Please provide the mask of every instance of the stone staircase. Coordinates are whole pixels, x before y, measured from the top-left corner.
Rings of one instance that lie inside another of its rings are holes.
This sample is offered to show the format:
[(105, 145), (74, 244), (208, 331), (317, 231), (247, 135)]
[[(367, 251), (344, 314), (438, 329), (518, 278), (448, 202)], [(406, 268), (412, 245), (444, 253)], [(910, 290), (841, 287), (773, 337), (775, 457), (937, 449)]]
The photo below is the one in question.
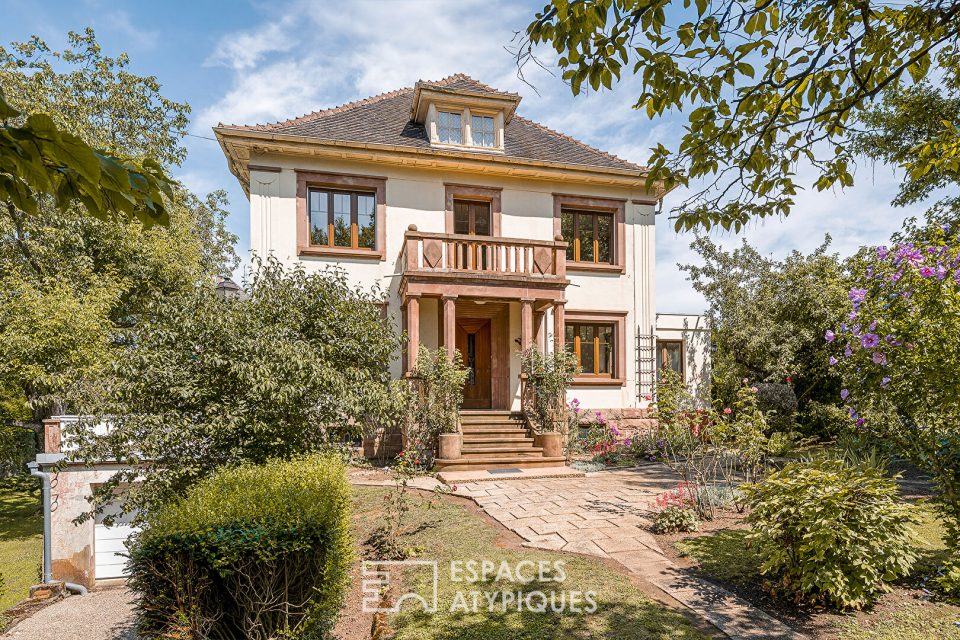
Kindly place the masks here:
[(435, 468), (440, 471), (469, 471), (489, 469), (521, 469), (555, 467), (564, 467), (565, 457), (545, 457), (541, 448), (534, 446), (534, 438), (529, 432), (520, 414), (507, 411), (482, 410), (470, 411), (461, 411), (461, 422), (463, 441), (461, 457), (455, 460), (435, 459)]

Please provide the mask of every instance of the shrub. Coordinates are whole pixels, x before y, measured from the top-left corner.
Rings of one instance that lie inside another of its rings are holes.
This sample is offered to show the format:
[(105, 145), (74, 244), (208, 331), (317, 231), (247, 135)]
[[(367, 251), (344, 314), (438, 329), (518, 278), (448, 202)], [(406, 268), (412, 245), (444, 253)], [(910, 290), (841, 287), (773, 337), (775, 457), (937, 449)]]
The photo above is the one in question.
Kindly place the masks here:
[(809, 602), (821, 601), (840, 608), (860, 608), (871, 601), (876, 594), (889, 590), (888, 582), (907, 573), (917, 558), (909, 540), (909, 524), (915, 521), (908, 507), (898, 502), (898, 486), (877, 468), (834, 460), (788, 464), (758, 484), (743, 486), (753, 509), (747, 520), (753, 525), (750, 539), (755, 542), (763, 559), (761, 573), (772, 577), (774, 592)]
[(245, 465), (219, 472), (191, 488), (182, 499), (157, 509), (148, 516), (145, 527), (131, 544), (129, 584), (137, 594), (138, 632), (143, 638), (250, 638), (260, 640), (279, 638), (325, 639), (335, 622), (344, 599), (352, 557), (352, 543), (349, 532), (349, 490), (342, 462), (333, 456), (319, 455), (271, 462), (263, 466)]
[(939, 591), (950, 601), (960, 604), (960, 559), (953, 561), (948, 561), (939, 569), (938, 574), (933, 581)]
[(789, 430), (793, 428), (795, 415), (798, 408), (798, 401), (793, 386), (785, 383), (757, 383), (757, 403), (761, 411), (765, 414), (770, 425), (775, 431)]
[(556, 350), (546, 354), (541, 353), (535, 345), (521, 353), (521, 362), (522, 372), (526, 379), (523, 390), (522, 409), (534, 423), (535, 428), (541, 432), (554, 432), (559, 431), (568, 434), (571, 428), (577, 426), (576, 407), (568, 406), (566, 402), (566, 393), (579, 369), (574, 355), (566, 350)]
[(653, 532), (660, 534), (697, 531), (699, 527), (699, 523), (696, 513), (693, 509), (676, 506), (668, 506), (656, 515), (653, 525)]
[(405, 428), (406, 451), (421, 461), (421, 465), (427, 467), (432, 466), (432, 457), (437, 445), (437, 436), (443, 433), (457, 433), (459, 429), (459, 414), (463, 399), (463, 388), (469, 373), (463, 364), (459, 350), (454, 350), (452, 359), (448, 357), (446, 348), (442, 347), (434, 352), (421, 344), (408, 393), (409, 418)]

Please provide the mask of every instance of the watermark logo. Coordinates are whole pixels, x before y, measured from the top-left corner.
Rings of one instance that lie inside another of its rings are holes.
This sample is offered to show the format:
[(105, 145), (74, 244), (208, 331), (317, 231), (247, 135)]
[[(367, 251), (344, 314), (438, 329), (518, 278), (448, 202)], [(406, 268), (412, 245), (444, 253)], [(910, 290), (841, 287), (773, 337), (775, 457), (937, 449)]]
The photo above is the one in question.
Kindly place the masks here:
[[(540, 613), (552, 612), (593, 613), (597, 608), (596, 592), (563, 589), (563, 584), (567, 577), (565, 561), (535, 560), (526, 559), (512, 564), (506, 561), (496, 562), (489, 560), (455, 560), (443, 567), (445, 584), (447, 580), (453, 589), (449, 610), (451, 613), (506, 612), (510, 611)], [(438, 597), (441, 566), (433, 560), (402, 560), (398, 561), (364, 561), (362, 568), (364, 597), (362, 610), (368, 613), (381, 612), (396, 613), (405, 606), (418, 608), (427, 613), (435, 613), (439, 610)], [(386, 589), (394, 578), (390, 569), (403, 569), (404, 583), (422, 585), (417, 589), (404, 591), (392, 603)], [(424, 572), (423, 579), (418, 579), (417, 572)]]
[[(363, 561), (362, 566), (362, 591), (364, 595), (362, 606), (363, 612), (368, 613), (386, 612), (391, 613), (399, 612), (406, 603), (418, 604), (425, 613), (436, 613), (438, 606), (438, 593), (439, 571), (438, 562), (431, 560), (399, 560), (395, 561)], [(426, 593), (411, 591), (403, 593), (391, 604), (384, 602), (383, 593), (392, 579), (391, 569), (402, 568), (410, 583), (411, 571), (426, 572), (431, 579), (424, 581)]]

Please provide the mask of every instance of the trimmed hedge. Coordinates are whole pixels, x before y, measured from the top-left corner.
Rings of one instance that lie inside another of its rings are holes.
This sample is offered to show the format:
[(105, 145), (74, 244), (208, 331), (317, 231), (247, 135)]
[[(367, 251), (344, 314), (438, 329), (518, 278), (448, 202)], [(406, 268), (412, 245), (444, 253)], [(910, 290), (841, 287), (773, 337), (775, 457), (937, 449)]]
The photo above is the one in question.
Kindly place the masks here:
[(842, 460), (822, 460), (812, 462), (788, 464), (759, 483), (741, 487), (748, 497), (752, 510), (748, 518), (752, 526), (751, 540), (756, 543), (763, 560), (760, 572), (771, 577), (773, 593), (788, 596), (797, 601), (820, 602), (842, 608), (860, 608), (872, 601), (877, 594), (889, 590), (889, 582), (908, 573), (917, 557), (911, 541), (910, 525), (916, 521), (909, 506), (901, 503), (897, 484), (877, 468), (866, 465), (852, 465)]
[(220, 472), (196, 485), (181, 499), (149, 515), (144, 529), (131, 545), (129, 586), (137, 593), (138, 631), (143, 638), (223, 639), (327, 638), (340, 612), (345, 595), (354, 550), (349, 528), (349, 490), (343, 463), (335, 457), (318, 455), (262, 465), (246, 465)]

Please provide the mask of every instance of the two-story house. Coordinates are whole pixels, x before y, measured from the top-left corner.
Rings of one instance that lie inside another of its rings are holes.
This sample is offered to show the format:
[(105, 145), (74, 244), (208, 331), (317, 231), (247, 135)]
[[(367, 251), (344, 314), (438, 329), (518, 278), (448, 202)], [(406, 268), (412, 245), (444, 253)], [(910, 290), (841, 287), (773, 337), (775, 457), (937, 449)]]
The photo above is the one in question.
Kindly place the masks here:
[(388, 313), (409, 338), (404, 356), (392, 365), (397, 377), (413, 368), (419, 346), (458, 348), (469, 370), (463, 408), (495, 414), (520, 409), (520, 351), (534, 343), (542, 350), (566, 348), (577, 356), (581, 371), (568, 394), (586, 408), (616, 414), (624, 421), (639, 418), (650, 401), (657, 365), (675, 367), (698, 394), (706, 391), (709, 337), (701, 317), (660, 314), (655, 309), (655, 216), (664, 193), (660, 186), (647, 189), (645, 168), (589, 146), (519, 115), (520, 95), (497, 90), (460, 74), (275, 123), (249, 126), (223, 125), (214, 128), (232, 171), (250, 197), (251, 251), (312, 270), (339, 264), (358, 285), (379, 285), (388, 292)]

